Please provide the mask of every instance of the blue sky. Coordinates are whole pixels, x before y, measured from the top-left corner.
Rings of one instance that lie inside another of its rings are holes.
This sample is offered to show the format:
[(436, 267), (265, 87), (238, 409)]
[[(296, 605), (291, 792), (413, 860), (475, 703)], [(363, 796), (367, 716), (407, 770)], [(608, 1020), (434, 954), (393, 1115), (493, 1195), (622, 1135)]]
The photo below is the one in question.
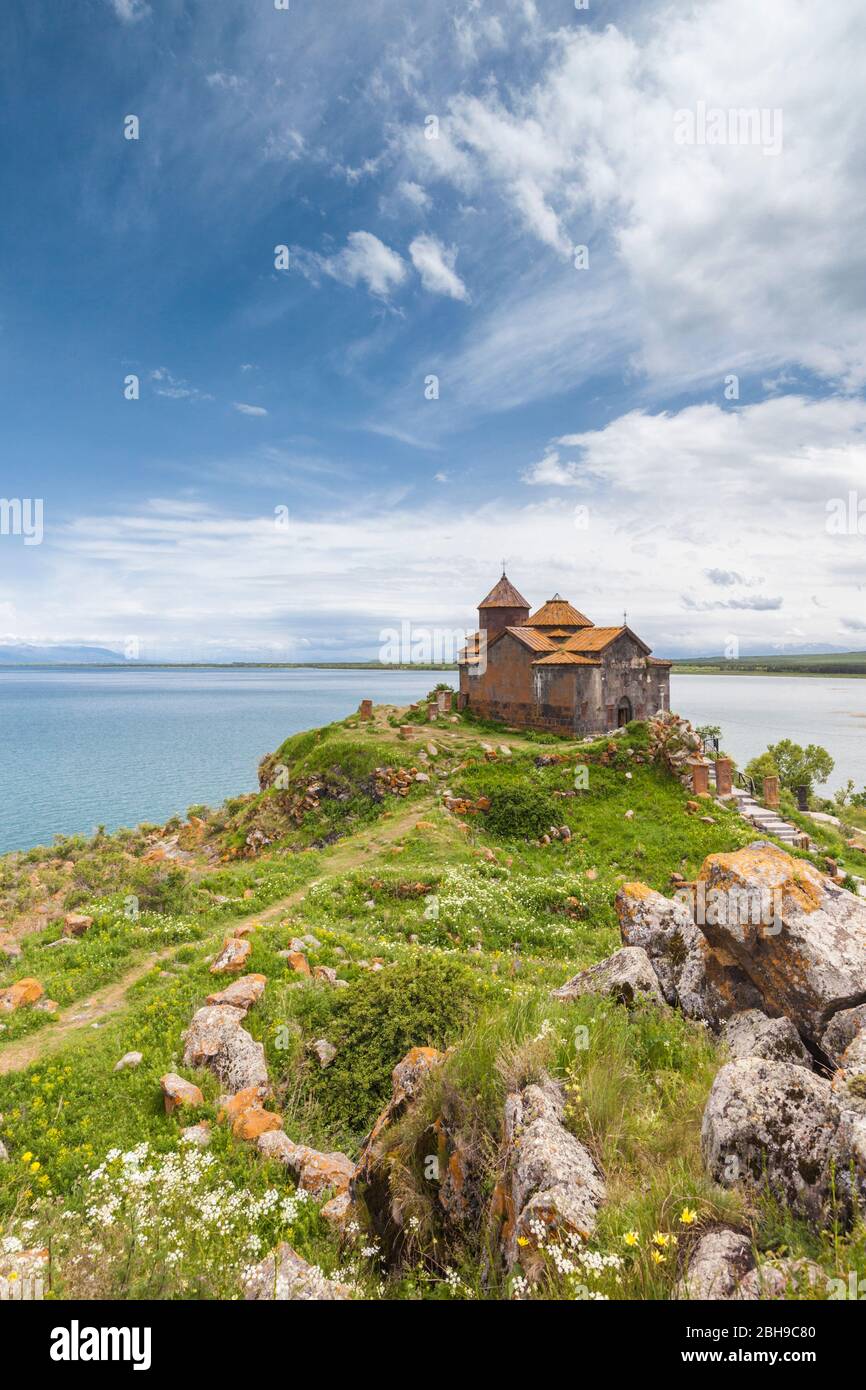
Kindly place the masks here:
[[(506, 557), (510, 575), (534, 604), (558, 589), (601, 624), (623, 612), (660, 654), (823, 644), (863, 647), (865, 498), (864, 109), (858, 65), (866, 22), (855, 0), (841, 0), (819, 22), (805, 0), (716, 0), (677, 6), (518, 0), (348, 4), (269, 0), (81, 0), (73, 7), (31, 0), (1, 17), (4, 212), (0, 221), (3, 498), (43, 499), (42, 544), (0, 534), (0, 641), (135, 643), (143, 657), (375, 657), (382, 629), (399, 623), (464, 628)], [(765, 129), (730, 143), (679, 143), (676, 113), (708, 109), (765, 111)], [(854, 494), (853, 526), (828, 528), (828, 508)], [(136, 375), (141, 398), (124, 399), (124, 379)], [(126, 116), (138, 117), (139, 139), (123, 139)], [(275, 268), (275, 247), (289, 248), (288, 269)]]

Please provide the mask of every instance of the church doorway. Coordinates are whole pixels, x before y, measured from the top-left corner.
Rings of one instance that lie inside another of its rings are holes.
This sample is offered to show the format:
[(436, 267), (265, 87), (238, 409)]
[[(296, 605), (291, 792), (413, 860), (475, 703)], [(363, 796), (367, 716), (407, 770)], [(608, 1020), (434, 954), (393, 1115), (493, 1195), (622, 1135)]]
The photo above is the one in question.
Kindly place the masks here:
[(617, 727), (623, 727), (631, 721), (633, 717), (631, 701), (624, 696), (619, 702), (617, 708)]

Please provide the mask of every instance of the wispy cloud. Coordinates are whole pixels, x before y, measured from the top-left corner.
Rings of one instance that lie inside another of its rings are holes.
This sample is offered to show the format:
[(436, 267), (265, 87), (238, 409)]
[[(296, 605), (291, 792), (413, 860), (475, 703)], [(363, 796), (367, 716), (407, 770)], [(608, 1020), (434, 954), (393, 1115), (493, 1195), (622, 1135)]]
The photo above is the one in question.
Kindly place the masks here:
[(457, 253), (456, 247), (446, 247), (433, 236), (421, 234), (412, 241), (409, 248), (410, 257), (421, 278), (424, 288), (431, 292), (465, 302), (470, 299), (465, 285), (454, 269)]

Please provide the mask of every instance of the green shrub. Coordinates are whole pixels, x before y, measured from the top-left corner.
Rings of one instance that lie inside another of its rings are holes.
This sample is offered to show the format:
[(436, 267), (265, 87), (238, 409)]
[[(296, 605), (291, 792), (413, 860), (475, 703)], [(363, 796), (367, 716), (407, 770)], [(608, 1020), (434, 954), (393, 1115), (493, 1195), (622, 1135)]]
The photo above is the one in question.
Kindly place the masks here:
[(316, 1093), (323, 1112), (336, 1128), (359, 1135), (368, 1129), (391, 1093), (391, 1074), (394, 1067), (413, 1046), (447, 1047), (458, 1038), (477, 1011), (480, 990), (470, 969), (445, 955), (431, 952), (363, 976), (338, 998), (328, 1038), (339, 1049), (333, 1062), (316, 1077)]
[(500, 838), (536, 838), (545, 832), (551, 824), (557, 824), (562, 819), (561, 810), (551, 796), (543, 788), (517, 783), (512, 786), (499, 787), (492, 795), (490, 808), (485, 817), (485, 828)]

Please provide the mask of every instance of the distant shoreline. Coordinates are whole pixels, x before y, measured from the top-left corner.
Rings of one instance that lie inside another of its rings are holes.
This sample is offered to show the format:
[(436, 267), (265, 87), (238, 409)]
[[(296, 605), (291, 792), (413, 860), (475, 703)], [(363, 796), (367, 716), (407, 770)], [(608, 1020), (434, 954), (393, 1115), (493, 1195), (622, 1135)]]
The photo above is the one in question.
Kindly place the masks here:
[[(130, 661), (105, 662), (67, 661), (63, 662), (0, 662), (0, 676), (5, 671), (46, 671), (85, 670), (89, 671), (148, 670), (181, 671), (284, 670), (361, 671), (380, 673), (400, 671), (428, 671), (436, 673), (453, 673), (458, 670), (457, 665), (417, 663), (384, 664), (377, 662), (194, 662), (152, 662)], [(822, 666), (802, 658), (779, 658), (777, 664), (769, 665), (760, 661), (722, 662), (712, 664), (703, 660), (672, 660), (671, 672), (675, 675), (750, 675), (866, 679), (866, 653), (859, 654), (861, 662)]]
[(825, 669), (817, 670), (792, 667), (782, 667), (770, 668), (755, 666), (733, 666), (728, 665), (708, 666), (684, 664), (673, 662), (671, 675), (685, 675), (762, 676), (812, 678), (832, 678), (863, 679), (866, 675), (866, 667), (862, 670)]
[(44, 662), (0, 663), (0, 674), (9, 670), (63, 670), (67, 669), (108, 670), (208, 670), (266, 669), (281, 670), (309, 669), (314, 670), (362, 670), (382, 672), (427, 670), (441, 672), (458, 670), (456, 665), (443, 665), (419, 663), (402, 663), (386, 664), (370, 662), (316, 662), (296, 663), (274, 662), (145, 662), (138, 661), (101, 662), (70, 661), (66, 662)]

